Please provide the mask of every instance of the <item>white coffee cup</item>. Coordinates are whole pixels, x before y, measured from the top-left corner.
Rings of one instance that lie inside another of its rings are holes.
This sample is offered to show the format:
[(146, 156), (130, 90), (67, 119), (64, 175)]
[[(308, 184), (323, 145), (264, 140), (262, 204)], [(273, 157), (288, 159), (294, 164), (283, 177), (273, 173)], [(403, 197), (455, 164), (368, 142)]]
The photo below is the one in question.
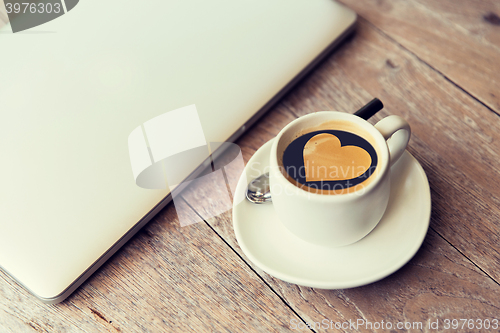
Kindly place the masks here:
[[(350, 114), (332, 111), (322, 111), (301, 117), (293, 121), (280, 131), (274, 140), (271, 148), (269, 176), (270, 180), (270, 188), (273, 205), (280, 220), (287, 229), (298, 237), (308, 242), (320, 245), (335, 247), (351, 244), (361, 239), (373, 230), (381, 219), (386, 209), (390, 193), (390, 167), (403, 155), (411, 134), (410, 126), (403, 118), (394, 115), (386, 117), (373, 126), (364, 119)], [(287, 179), (282, 171), (283, 166), (279, 164), (285, 149), (294, 139), (303, 134), (319, 129), (328, 129), (328, 123), (334, 121), (340, 121), (345, 124), (351, 125), (360, 133), (355, 133), (370, 142), (377, 152), (378, 162), (375, 173), (369, 177), (370, 181), (354, 192), (339, 194), (323, 194), (311, 192), (300, 188)]]

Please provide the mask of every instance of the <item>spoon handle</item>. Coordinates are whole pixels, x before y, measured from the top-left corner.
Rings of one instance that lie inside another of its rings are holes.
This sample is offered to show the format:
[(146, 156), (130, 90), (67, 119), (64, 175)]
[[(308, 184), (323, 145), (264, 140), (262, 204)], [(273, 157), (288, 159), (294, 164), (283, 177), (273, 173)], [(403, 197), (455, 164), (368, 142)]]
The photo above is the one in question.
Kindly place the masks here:
[(364, 106), (354, 113), (354, 115), (358, 116), (366, 120), (367, 120), (379, 111), (384, 107), (383, 103), (377, 98), (375, 98), (369, 102)]

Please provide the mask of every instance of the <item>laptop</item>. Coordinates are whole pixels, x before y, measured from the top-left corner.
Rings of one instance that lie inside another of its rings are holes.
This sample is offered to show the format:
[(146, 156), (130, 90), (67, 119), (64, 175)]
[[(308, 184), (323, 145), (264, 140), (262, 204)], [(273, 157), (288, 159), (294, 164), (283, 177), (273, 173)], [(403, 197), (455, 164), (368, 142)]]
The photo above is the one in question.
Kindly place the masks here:
[(21, 285), (45, 303), (58, 303), (68, 296), (171, 200), (170, 189), (149, 189), (137, 186), (131, 166), (128, 143), (130, 133), (149, 120), (171, 111), (195, 104), (206, 142), (233, 142), (319, 61), (353, 30), (357, 14), (332, 0), (311, 0), (305, 1), (271, 0), (238, 1), (222, 0), (202, 1), (151, 0), (147, 2), (97, 1), (81, 1), (69, 12), (45, 24), (14, 34), (8, 25), (0, 29), (0, 111), (2, 127), (0, 134), (0, 173), (2, 178), (0, 192), (0, 267)]

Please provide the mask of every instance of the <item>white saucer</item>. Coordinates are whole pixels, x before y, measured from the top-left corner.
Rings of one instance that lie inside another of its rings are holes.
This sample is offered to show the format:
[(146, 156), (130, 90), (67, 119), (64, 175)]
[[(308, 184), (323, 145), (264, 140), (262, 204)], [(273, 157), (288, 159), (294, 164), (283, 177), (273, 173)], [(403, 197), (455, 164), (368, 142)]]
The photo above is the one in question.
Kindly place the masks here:
[[(245, 199), (233, 207), (233, 224), (237, 241), (247, 257), (260, 268), (269, 274), (284, 281), (304, 286), (325, 289), (340, 289), (361, 286), (382, 279), (399, 269), (411, 259), (420, 247), (428, 230), (431, 210), (430, 191), (427, 178), (422, 168), (416, 159), (406, 151), (401, 158), (391, 169), (391, 195), (385, 215), (375, 229), (363, 239), (351, 245), (338, 248), (323, 247), (305, 242), (289, 232), (278, 219), (272, 204), (253, 204)], [(267, 171), (272, 140), (261, 147), (250, 160), (245, 169), (247, 177), (241, 177), (236, 188), (237, 193), (243, 193), (246, 189), (248, 181)]]

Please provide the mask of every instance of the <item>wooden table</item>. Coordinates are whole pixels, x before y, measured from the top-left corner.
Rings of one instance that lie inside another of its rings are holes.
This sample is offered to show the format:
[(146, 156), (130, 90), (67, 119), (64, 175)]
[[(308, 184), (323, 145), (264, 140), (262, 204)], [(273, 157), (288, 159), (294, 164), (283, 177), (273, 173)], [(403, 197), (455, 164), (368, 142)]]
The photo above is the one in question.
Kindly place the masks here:
[[(301, 331), (308, 331), (304, 323), (328, 321), (343, 323), (360, 319), (374, 323), (423, 323), (423, 328), (439, 319), (439, 329), (443, 332), (446, 319), (500, 319), (500, 2), (496, 0), (470, 1), (399, 0), (395, 1), (343, 0), (360, 15), (356, 35), (322, 63), (238, 141), (246, 162), (263, 143), (277, 134), (284, 125), (301, 115), (320, 110), (339, 110), (351, 113), (376, 95), (387, 105), (371, 122), (391, 114), (401, 115), (411, 123), (413, 134), (408, 149), (421, 163), (429, 179), (432, 198), (432, 214), (429, 231), (422, 247), (411, 261), (397, 272), (382, 280), (362, 287), (342, 290), (321, 290), (290, 284), (274, 278), (257, 268), (242, 252), (235, 239), (230, 212), (181, 228), (173, 204), (167, 207), (72, 295), (65, 302), (55, 305), (46, 305), (39, 302), (4, 273), (0, 273), (0, 332), (104, 332), (189, 332), (282, 332), (301, 327)], [(212, 199), (199, 192), (184, 193), (184, 201), (210, 205)], [(363, 327), (354, 329), (345, 325), (341, 331), (372, 331)], [(204, 211), (187, 210), (195, 218), (204, 217)], [(336, 330), (315, 327), (315, 332)], [(466, 326), (460, 331), (480, 331)]]

